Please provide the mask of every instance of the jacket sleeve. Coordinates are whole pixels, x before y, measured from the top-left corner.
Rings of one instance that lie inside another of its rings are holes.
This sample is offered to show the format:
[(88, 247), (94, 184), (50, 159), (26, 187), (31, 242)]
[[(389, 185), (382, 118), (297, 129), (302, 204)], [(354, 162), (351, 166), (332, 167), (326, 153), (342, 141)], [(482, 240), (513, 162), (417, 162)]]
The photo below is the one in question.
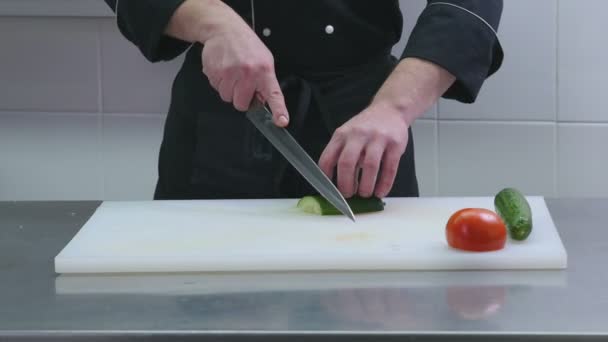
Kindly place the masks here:
[(191, 44), (187, 42), (165, 35), (164, 32), (173, 14), (176, 10), (185, 0), (104, 0), (116, 15), (117, 24), (120, 31), (123, 36), (139, 48), (145, 58), (151, 62), (166, 61), (175, 58), (189, 48)]
[(503, 0), (462, 0), (440, 1), (429, 0), (426, 7), (418, 19), (403, 53), (401, 58), (415, 57), (427, 60), (442, 66), (456, 77), (456, 81), (442, 97), (457, 100), (464, 103), (471, 103), (475, 101), (485, 80), (499, 69), (503, 60), (503, 50), (498, 38), (497, 33), (503, 7)]

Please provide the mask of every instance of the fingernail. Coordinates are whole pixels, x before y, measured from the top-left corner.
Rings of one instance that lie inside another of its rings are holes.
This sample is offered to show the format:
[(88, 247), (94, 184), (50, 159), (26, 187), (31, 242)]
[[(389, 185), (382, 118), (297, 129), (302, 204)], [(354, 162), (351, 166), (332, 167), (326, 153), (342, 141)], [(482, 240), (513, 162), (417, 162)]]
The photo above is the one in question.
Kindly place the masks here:
[(287, 117), (283, 115), (281, 115), (280, 117), (279, 115), (278, 121), (279, 125), (284, 126), (286, 126), (288, 123), (289, 122)]

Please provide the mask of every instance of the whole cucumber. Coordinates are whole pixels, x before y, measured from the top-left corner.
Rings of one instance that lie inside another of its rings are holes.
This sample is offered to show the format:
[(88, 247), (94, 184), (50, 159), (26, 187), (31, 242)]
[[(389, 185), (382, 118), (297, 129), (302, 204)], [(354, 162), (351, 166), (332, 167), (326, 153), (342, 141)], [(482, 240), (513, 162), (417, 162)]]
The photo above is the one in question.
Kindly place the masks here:
[(533, 229), (532, 214), (530, 206), (524, 195), (518, 190), (514, 188), (504, 188), (495, 196), (494, 203), (496, 211), (501, 217), (505, 223), (512, 239), (522, 241), (528, 238)]

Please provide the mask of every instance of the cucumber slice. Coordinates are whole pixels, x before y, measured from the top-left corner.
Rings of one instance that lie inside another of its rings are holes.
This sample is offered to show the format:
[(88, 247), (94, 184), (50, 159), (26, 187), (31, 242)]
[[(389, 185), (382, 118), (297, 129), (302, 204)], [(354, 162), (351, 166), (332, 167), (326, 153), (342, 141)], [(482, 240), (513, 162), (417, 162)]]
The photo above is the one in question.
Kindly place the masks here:
[[(311, 195), (309, 196), (305, 196), (300, 199), (297, 204), (297, 208), (305, 212), (317, 215), (341, 215), (341, 213), (328, 201), (320, 195)], [(374, 197), (369, 198), (353, 197), (346, 200), (354, 213), (357, 214), (382, 211), (384, 210), (385, 204), (381, 199)]]

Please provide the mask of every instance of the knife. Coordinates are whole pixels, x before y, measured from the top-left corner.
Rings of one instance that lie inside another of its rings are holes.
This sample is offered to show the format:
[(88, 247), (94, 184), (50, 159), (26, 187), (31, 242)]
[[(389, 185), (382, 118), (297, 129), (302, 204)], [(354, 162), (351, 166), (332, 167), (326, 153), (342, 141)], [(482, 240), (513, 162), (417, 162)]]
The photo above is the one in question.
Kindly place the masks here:
[(343, 196), (335, 186), (306, 152), (289, 133), (286, 129), (275, 125), (272, 119), (272, 112), (255, 97), (251, 106), (246, 115), (246, 116), (254, 125), (306, 180), (327, 200), (339, 210), (343, 214), (350, 218), (354, 223), (355, 217), (350, 207)]

